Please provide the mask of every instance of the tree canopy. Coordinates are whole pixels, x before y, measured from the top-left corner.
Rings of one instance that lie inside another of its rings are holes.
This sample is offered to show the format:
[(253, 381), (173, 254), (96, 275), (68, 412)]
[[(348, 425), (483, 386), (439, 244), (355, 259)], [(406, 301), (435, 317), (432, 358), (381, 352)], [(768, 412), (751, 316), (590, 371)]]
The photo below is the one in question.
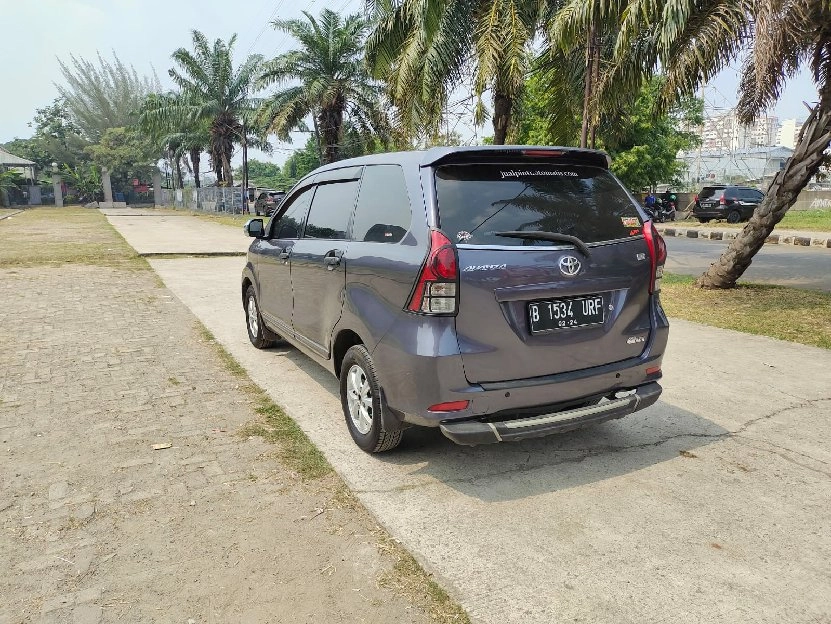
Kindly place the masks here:
[(293, 36), (300, 44), (299, 48), (285, 53), (265, 63), (258, 83), (260, 87), (278, 86), (278, 90), (264, 101), (258, 112), (258, 122), (281, 140), (289, 140), (289, 131), (306, 129), (305, 119), (311, 115), (320, 148), (323, 163), (339, 159), (343, 146), (343, 134), (346, 122), (368, 142), (375, 136), (385, 140), (388, 133), (388, 122), (382, 101), (383, 88), (370, 78), (363, 60), (363, 43), (368, 27), (366, 20), (359, 14), (343, 16), (325, 8), (318, 19), (304, 11), (305, 20), (275, 20), (274, 27)]
[(136, 123), (139, 110), (146, 97), (151, 93), (161, 91), (157, 77), (140, 76), (132, 65), (125, 64), (114, 53), (112, 61), (105, 60), (99, 53), (97, 63), (71, 54), (69, 63), (59, 60), (60, 69), (66, 84), (56, 86), (63, 100), (69, 117), (85, 138), (92, 142), (97, 142), (108, 128), (126, 127)]

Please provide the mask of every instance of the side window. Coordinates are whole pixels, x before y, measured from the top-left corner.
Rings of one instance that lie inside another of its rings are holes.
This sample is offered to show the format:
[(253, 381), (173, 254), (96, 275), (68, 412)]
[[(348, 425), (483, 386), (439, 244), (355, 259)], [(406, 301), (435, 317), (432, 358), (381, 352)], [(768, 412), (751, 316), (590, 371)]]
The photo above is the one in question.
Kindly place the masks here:
[(764, 199), (764, 195), (765, 194), (760, 191), (756, 190), (754, 190), (750, 191), (751, 194), (749, 198), (755, 202), (759, 202), (759, 203)]
[(411, 209), (407, 193), (403, 170), (397, 165), (365, 166), (352, 229), (354, 240), (359, 241), (387, 243), (399, 243), (411, 226)]
[(334, 239), (346, 239), (349, 219), (351, 213), (354, 206), (358, 188), (358, 180), (345, 181), (318, 185), (311, 208), (303, 238)]
[(272, 238), (287, 239), (292, 239), (299, 238), (302, 231), (305, 218), (314, 193), (314, 187), (309, 187), (291, 199), (291, 203), (288, 208), (276, 223), (272, 231)]

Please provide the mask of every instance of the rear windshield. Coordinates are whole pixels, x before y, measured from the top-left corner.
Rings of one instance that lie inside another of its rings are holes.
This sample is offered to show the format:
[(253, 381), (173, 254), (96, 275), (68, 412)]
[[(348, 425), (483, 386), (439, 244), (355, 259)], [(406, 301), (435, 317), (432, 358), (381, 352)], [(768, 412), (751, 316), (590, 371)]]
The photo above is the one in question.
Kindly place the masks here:
[(704, 187), (699, 195), (699, 200), (716, 199), (720, 199), (724, 194), (726, 189), (722, 188)]
[(609, 172), (601, 168), (567, 164), (555, 165), (535, 164), (501, 165), (485, 164), (440, 166), (435, 173), (440, 226), (456, 243), (480, 245), (554, 245), (562, 243), (497, 236), (499, 232), (551, 232), (575, 236), (587, 244), (641, 235), (642, 222), (635, 205), (623, 188)]

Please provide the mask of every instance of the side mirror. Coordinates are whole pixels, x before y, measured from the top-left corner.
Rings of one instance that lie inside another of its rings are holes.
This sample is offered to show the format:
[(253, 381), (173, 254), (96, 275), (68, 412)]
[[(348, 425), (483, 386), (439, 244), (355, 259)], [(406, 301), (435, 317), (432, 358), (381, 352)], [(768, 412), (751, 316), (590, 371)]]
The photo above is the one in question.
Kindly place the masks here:
[(247, 236), (257, 238), (262, 238), (264, 234), (264, 227), (262, 219), (250, 219), (244, 224), (243, 229)]

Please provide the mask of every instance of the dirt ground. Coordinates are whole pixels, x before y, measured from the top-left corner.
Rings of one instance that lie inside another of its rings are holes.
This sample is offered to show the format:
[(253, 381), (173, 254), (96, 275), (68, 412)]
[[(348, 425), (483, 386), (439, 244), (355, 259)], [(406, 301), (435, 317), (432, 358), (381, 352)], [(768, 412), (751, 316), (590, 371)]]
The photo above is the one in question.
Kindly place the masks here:
[[(162, 286), (143, 261), (128, 258), (96, 265), (73, 262), (65, 242), (97, 230), (89, 219), (103, 221), (97, 213), (60, 222), (60, 264), (50, 263), (49, 236), (40, 231), (41, 253), (25, 248), (25, 261), (0, 265), (0, 566), (0, 624), (26, 622), (182, 622), (430, 622), (426, 606), (414, 594), (400, 591), (395, 580), (396, 553), (383, 547), (384, 537), (369, 515), (349, 497), (334, 474), (306, 481), (280, 463), (274, 446), (257, 437), (242, 437), (239, 429), (257, 419), (251, 399), (199, 332), (194, 316)], [(23, 245), (18, 228), (58, 227), (54, 221), (14, 219), (0, 222), (0, 245), (7, 255)], [(105, 222), (107, 258), (130, 251)]]

